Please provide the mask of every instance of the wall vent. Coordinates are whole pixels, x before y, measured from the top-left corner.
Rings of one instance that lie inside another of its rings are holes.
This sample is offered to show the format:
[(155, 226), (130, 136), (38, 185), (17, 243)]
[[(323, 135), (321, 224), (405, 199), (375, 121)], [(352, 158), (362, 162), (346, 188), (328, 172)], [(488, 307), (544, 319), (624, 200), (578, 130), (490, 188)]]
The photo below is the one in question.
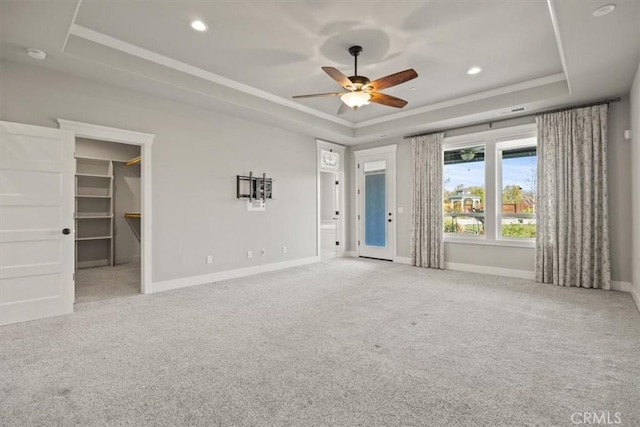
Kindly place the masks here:
[(504, 116), (512, 114), (514, 114), (526, 111), (526, 108), (524, 107), (518, 107), (513, 109), (497, 112), (498, 117), (499, 116)]

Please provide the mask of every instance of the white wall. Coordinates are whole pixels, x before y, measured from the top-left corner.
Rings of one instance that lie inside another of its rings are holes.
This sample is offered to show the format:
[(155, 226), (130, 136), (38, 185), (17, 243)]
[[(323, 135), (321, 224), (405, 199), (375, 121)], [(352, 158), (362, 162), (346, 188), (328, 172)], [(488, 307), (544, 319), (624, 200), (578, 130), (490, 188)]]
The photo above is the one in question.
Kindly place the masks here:
[(141, 212), (141, 202), (142, 200), (140, 170), (139, 166), (126, 167), (124, 162), (113, 162), (114, 182), (114, 256), (114, 261), (116, 265), (140, 261), (141, 251), (141, 245), (132, 228), (135, 227), (138, 234), (141, 232), (140, 227), (141, 223), (139, 219), (128, 219), (124, 217), (125, 212), (130, 212), (137, 213)]
[[(631, 143), (632, 147), (631, 151), (632, 189), (631, 189), (633, 226), (632, 237), (633, 247), (631, 256), (633, 268), (632, 282), (635, 290), (636, 297), (640, 297), (640, 63), (639, 65), (631, 91), (630, 95), (631, 103), (631, 119), (632, 139)], [(640, 301), (636, 300), (639, 305), (640, 309)]]
[[(609, 195), (610, 199), (609, 213), (612, 281), (631, 282), (631, 261), (629, 255), (631, 248), (631, 239), (629, 228), (631, 223), (630, 180), (630, 144), (624, 138), (624, 130), (629, 128), (629, 97), (624, 97), (621, 102), (610, 104), (608, 138)], [(410, 257), (411, 199), (411, 151), (410, 140), (401, 138), (392, 138), (350, 148), (347, 153), (346, 161), (349, 168), (346, 172), (348, 179), (347, 183), (349, 212), (355, 212), (354, 181), (354, 150), (398, 143), (397, 156), (397, 206), (405, 208), (403, 214), (397, 213), (397, 257)], [(533, 272), (535, 254), (533, 248), (507, 247), (466, 244), (446, 242), (445, 247), (445, 261), (449, 263), (468, 264), (503, 269), (512, 269)], [(495, 123), (493, 129), (501, 128), (535, 122), (533, 116)], [(354, 219), (351, 214), (347, 219), (350, 226), (347, 241), (347, 251), (355, 251), (356, 231), (354, 225)], [(452, 136), (488, 130), (488, 126), (484, 125), (447, 131), (445, 136)]]
[[(264, 264), (316, 256), (316, 140), (311, 137), (103, 84), (37, 67), (3, 61), (1, 77), (2, 95), (0, 119), (56, 128), (55, 118), (61, 118), (156, 134), (153, 146), (153, 262), (152, 281), (157, 282)], [(274, 199), (267, 201), (266, 212), (247, 212), (245, 202), (236, 199), (236, 175), (250, 172), (266, 174), (274, 179)], [(207, 266), (205, 262), (208, 254), (213, 254), (214, 263)], [(246, 250), (253, 250), (253, 259), (246, 259)], [(265, 257), (259, 255), (261, 247), (268, 251)], [(282, 254), (281, 247), (287, 245), (287, 254)]]

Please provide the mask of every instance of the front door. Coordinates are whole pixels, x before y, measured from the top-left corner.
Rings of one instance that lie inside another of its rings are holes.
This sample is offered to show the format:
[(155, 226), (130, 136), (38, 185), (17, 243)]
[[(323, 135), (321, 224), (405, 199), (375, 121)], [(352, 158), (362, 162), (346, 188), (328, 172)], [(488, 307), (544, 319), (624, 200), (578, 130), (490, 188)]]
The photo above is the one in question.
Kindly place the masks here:
[(357, 215), (358, 227), (358, 256), (393, 260), (395, 255), (395, 146), (391, 146), (387, 152), (380, 149), (362, 150), (356, 153), (358, 180), (358, 211)]
[(74, 266), (73, 199), (74, 149), (74, 133), (67, 131), (0, 121), (0, 324), (4, 325), (73, 312), (74, 290), (73, 274)]

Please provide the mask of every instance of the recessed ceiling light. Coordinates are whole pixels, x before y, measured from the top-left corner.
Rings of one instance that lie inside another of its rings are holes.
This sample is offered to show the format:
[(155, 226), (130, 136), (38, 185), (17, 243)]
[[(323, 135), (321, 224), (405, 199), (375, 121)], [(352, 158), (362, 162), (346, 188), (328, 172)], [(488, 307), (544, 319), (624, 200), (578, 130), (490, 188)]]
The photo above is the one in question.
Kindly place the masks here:
[(472, 66), (467, 72), (468, 75), (474, 75), (480, 73), (482, 70), (483, 69), (477, 66)]
[(203, 21), (199, 20), (193, 20), (195, 21), (191, 21), (190, 25), (192, 28), (193, 29), (200, 32), (203, 32), (208, 30), (208, 27)]
[(593, 12), (593, 16), (598, 17), (604, 16), (605, 15), (611, 12), (615, 9), (616, 5), (614, 4), (608, 4), (597, 9)]
[(28, 56), (34, 59), (40, 60), (44, 60), (46, 58), (46, 54), (44, 51), (37, 49), (33, 48), (29, 48), (25, 51), (27, 51)]
[(414, 91), (418, 89), (416, 87), (412, 87), (411, 86), (410, 90)]

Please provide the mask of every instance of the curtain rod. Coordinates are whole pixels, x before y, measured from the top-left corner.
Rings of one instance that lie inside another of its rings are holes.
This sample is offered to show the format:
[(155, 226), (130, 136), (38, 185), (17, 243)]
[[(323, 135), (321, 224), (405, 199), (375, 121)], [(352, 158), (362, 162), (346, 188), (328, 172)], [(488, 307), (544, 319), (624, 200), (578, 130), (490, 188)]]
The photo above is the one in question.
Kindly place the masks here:
[(548, 110), (502, 119), (482, 122), (466, 125), (453, 127), (416, 134), (404, 136), (403, 139), (407, 139), (420, 136), (424, 136), (447, 131), (467, 128), (471, 127), (480, 126), (488, 124), (491, 129), (493, 124), (516, 119), (530, 117), (545, 114), (561, 112), (579, 108), (583, 108), (616, 102), (618, 102), (622, 99), (618, 96), (617, 98), (613, 98), (590, 103), (567, 106), (555, 109)]

